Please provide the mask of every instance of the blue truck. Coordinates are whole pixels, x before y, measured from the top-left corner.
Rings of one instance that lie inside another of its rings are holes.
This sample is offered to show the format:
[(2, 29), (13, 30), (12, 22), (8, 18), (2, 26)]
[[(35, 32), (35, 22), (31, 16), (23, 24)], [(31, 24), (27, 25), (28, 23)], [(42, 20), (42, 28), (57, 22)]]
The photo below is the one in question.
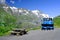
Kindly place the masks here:
[(43, 18), (41, 26), (42, 26), (41, 29), (44, 30), (54, 30), (54, 23), (52, 18)]

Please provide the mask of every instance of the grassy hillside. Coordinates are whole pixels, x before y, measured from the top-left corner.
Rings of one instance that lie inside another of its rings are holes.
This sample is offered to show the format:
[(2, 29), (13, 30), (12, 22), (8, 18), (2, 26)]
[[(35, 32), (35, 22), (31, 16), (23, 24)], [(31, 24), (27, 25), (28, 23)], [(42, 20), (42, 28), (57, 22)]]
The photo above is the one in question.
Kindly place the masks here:
[[(38, 22), (39, 18), (37, 17), (35, 16), (37, 15), (35, 15), (31, 13), (30, 13), (26, 15), (17, 15), (17, 13), (12, 15), (12, 12), (10, 8), (7, 13), (7, 11), (5, 11), (2, 7), (5, 5), (0, 4), (0, 36), (8, 34), (9, 32), (10, 31), (14, 28), (21, 28), (19, 29), (23, 28), (27, 28), (25, 29), (30, 30), (40, 29), (40, 25), (40, 22)], [(37, 24), (38, 24), (39, 24), (38, 26)], [(32, 15), (31, 16), (31, 14), (32, 14)]]
[(11, 14), (6, 12), (1, 6), (0, 4), (0, 36), (4, 35), (9, 34), (9, 30), (10, 31), (14, 28), (25, 28), (29, 30), (33, 29), (33, 30), (41, 28), (39, 26), (37, 27), (38, 26), (33, 23), (31, 23), (33, 19), (36, 20), (38, 19), (34, 16), (32, 18), (32, 15), (21, 15), (16, 17)]
[(54, 18), (54, 23), (55, 27), (60, 28), (60, 15)]
[(11, 28), (15, 26), (15, 21), (16, 21), (14, 17), (10, 14), (4, 11), (4, 9), (0, 7), (0, 36), (7, 34), (9, 30), (13, 29)]

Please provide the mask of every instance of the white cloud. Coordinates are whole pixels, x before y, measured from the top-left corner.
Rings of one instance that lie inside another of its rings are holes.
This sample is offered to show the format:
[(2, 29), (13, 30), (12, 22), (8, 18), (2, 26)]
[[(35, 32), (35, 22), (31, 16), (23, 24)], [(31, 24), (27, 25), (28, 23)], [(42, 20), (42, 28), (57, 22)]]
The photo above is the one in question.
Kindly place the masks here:
[(16, 2), (12, 0), (10, 2), (13, 4)]
[(5, 3), (5, 0), (0, 0), (1, 3)]

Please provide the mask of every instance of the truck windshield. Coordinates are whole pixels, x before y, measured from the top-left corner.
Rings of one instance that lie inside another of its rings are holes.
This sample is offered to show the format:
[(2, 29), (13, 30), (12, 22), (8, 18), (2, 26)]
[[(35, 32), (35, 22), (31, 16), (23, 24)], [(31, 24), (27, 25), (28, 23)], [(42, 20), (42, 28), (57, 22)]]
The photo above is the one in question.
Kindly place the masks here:
[(44, 18), (43, 21), (52, 21), (52, 18)]

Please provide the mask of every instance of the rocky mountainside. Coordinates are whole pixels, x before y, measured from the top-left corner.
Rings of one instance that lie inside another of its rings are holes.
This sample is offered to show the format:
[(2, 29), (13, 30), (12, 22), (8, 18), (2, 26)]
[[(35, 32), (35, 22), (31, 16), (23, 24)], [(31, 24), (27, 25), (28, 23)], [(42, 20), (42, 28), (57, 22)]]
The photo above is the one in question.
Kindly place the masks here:
[(32, 14), (36, 15), (38, 17), (42, 16), (43, 17), (49, 17), (49, 15), (43, 13), (39, 10), (31, 10), (33, 11), (21, 8), (11, 7), (7, 6), (3, 6), (4, 10), (8, 12), (10, 11), (8, 10), (13, 11), (10, 13), (14, 14), (18, 14), (19, 15), (24, 14), (22, 15)]
[[(16, 22), (18, 24), (18, 26), (23, 26), (24, 25), (25, 28), (26, 26), (32, 27), (32, 26), (35, 27), (35, 26), (40, 26), (42, 18), (46, 18), (46, 17), (49, 17), (50, 16), (41, 12), (40, 10), (27, 10), (27, 9), (23, 9), (23, 8), (16, 8), (16, 7), (11, 7), (5, 4), (2, 5), (2, 4), (0, 4), (0, 7), (2, 7), (8, 13), (12, 14), (12, 16), (15, 16), (17, 21)], [(34, 25), (34, 26), (33, 26)]]

